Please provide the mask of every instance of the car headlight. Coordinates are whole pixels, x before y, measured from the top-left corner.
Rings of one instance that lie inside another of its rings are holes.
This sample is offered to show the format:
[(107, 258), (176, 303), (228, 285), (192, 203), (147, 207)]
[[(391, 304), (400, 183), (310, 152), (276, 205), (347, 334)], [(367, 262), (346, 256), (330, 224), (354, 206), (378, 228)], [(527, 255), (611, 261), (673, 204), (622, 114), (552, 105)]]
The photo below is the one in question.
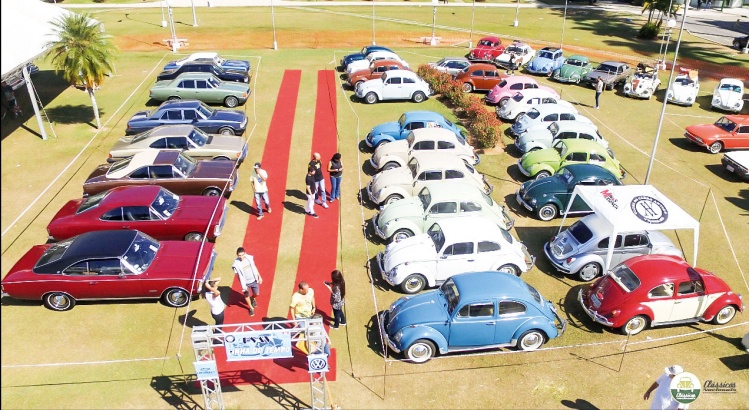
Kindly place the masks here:
[(720, 99), (718, 98), (714, 98), (713, 100), (713, 104), (718, 104), (720, 103)]
[(688, 97), (687, 102), (692, 102), (693, 101), (693, 97)]
[(737, 108), (741, 107), (742, 103), (739, 101), (735, 103), (735, 107)]
[(400, 330), (393, 335), (392, 340), (396, 343), (400, 343), (401, 340), (403, 336), (403, 332), (404, 331)]
[(671, 99), (672, 97), (673, 99), (673, 94), (671, 91), (667, 93), (667, 98)]
[(535, 206), (537, 202), (537, 198), (533, 198), (529, 200), (529, 204), (532, 206)]

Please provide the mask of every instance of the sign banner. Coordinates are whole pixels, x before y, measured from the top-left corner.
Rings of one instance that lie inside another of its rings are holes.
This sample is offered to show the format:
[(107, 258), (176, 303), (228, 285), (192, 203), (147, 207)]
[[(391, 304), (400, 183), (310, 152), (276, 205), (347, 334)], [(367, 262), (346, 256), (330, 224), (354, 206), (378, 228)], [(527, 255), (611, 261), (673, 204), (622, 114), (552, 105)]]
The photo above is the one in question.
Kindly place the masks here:
[(279, 329), (277, 330), (249, 331), (243, 332), (227, 333), (224, 339), (227, 357), (227, 361), (236, 361), (255, 360), (279, 358), (288, 358), (293, 356), (291, 338), (291, 331)]
[(211, 360), (212, 361), (202, 361), (194, 362), (194, 366), (196, 371), (197, 380), (210, 380), (219, 378), (218, 373), (217, 366), (215, 361)]
[(308, 362), (309, 373), (325, 373), (329, 371), (328, 360), (328, 356), (325, 354), (311, 354), (307, 356)]

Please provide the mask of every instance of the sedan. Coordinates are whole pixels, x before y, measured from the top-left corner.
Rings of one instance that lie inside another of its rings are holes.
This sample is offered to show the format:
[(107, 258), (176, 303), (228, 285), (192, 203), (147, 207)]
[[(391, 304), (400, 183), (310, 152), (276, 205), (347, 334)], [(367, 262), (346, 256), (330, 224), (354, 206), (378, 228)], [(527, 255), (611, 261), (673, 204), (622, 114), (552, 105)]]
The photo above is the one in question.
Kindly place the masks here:
[(202, 102), (195, 100), (187, 101), (166, 101), (154, 110), (139, 111), (133, 115), (127, 124), (126, 134), (130, 135), (143, 132), (160, 125), (191, 124), (205, 132), (211, 134), (234, 135), (242, 135), (246, 130), (248, 119), (244, 112), (236, 110), (230, 110), (212, 109)]
[(165, 70), (157, 76), (157, 81), (168, 80), (172, 80), (184, 73), (197, 72), (210, 73), (217, 77), (220, 80), (247, 83), (249, 82), (249, 74), (245, 71), (238, 71), (230, 69), (225, 69), (213, 62), (187, 62), (176, 68), (169, 70)]
[(150, 98), (157, 101), (172, 101), (184, 99), (193, 99), (208, 103), (222, 104), (227, 107), (232, 108), (245, 103), (250, 94), (250, 86), (246, 84), (220, 80), (211, 73), (185, 73), (172, 80), (158, 81), (150, 90)]
[(188, 195), (179, 196), (157, 185), (119, 187), (80, 199), (70, 201), (59, 210), (47, 227), (50, 240), (63, 240), (87, 232), (114, 229), (136, 229), (159, 240), (177, 240), (200, 241), (206, 236), (209, 240), (214, 240), (221, 234), (228, 209), (225, 198)]
[(235, 161), (226, 161), (196, 160), (178, 150), (150, 150), (138, 153), (131, 157), (112, 164), (104, 164), (99, 166), (89, 176), (83, 184), (84, 196), (93, 195), (120, 186), (147, 185), (159, 185), (179, 195), (195, 195), (218, 196), (223, 194), (228, 197), (236, 186), (238, 178)]
[(689, 141), (697, 145), (707, 148), (710, 153), (715, 154), (719, 153), (722, 149), (742, 149), (747, 150), (750, 145), (750, 124), (748, 115), (727, 115), (722, 117), (713, 124), (699, 124), (686, 127), (686, 131), (684, 135)]
[(429, 66), (441, 72), (443, 72), (455, 77), (458, 73), (462, 71), (471, 64), (467, 58), (463, 57), (446, 57), (436, 62), (429, 63)]
[(229, 60), (224, 58), (215, 52), (199, 52), (178, 60), (170, 61), (162, 70), (173, 70), (186, 63), (193, 62), (211, 62), (227, 70), (233, 70), (245, 72), (249, 72), (251, 68), (250, 62), (246, 60)]
[(180, 307), (187, 305), (193, 296), (198, 294), (203, 284), (210, 276), (216, 256), (211, 243), (202, 244), (197, 242), (165, 241), (160, 242), (143, 233), (133, 230), (111, 230), (85, 233), (62, 242), (34, 246), (13, 266), (2, 282), (3, 295), (22, 300), (42, 300), (47, 308), (57, 311), (71, 310), (78, 300), (98, 300), (144, 298), (161, 299), (167, 306)]

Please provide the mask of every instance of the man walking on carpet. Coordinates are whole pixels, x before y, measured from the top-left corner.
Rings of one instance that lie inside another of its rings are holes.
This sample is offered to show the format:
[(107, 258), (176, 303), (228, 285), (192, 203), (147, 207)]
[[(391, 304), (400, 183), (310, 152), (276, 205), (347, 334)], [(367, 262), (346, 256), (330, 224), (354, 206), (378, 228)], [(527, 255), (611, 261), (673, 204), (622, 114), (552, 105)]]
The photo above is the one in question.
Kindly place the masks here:
[[(243, 292), (248, 308), (250, 316), (255, 316), (254, 310), (257, 306), (256, 297), (259, 296), (259, 286), (262, 282), (262, 278), (256, 266), (252, 255), (247, 255), (243, 247), (239, 247), (236, 252), (237, 257), (233, 263), (232, 268), (239, 278)], [(253, 295), (249, 296), (252, 289)]]
[[(312, 157), (312, 159), (309, 164), (309, 166), (315, 169), (314, 177), (317, 188), (315, 195), (315, 203), (322, 205), (323, 208), (328, 208), (325, 186), (325, 179), (323, 175), (323, 170), (321, 160), (321, 156), (319, 153), (315, 152)], [(318, 194), (320, 193), (321, 199), (317, 199)]]
[(255, 201), (258, 214), (257, 219), (259, 220), (264, 217), (263, 208), (263, 204), (265, 204), (268, 213), (272, 212), (269, 199), (268, 188), (266, 183), (268, 176), (267, 172), (261, 167), (261, 163), (259, 162), (254, 164), (254, 169), (252, 179), (253, 184)]

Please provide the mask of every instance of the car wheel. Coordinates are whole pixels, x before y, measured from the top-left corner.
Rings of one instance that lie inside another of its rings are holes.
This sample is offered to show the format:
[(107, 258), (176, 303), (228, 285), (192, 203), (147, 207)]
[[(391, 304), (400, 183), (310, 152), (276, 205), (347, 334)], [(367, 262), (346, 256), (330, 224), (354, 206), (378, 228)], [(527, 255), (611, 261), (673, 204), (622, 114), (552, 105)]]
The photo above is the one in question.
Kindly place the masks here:
[(74, 298), (69, 295), (65, 293), (59, 292), (53, 292), (45, 295), (43, 299), (44, 304), (48, 309), (56, 311), (66, 311), (71, 309), (75, 306), (76, 302)]
[(220, 196), (222, 191), (217, 188), (209, 188), (205, 190), (204, 190), (202, 194), (202, 195), (207, 196)]
[(614, 84), (614, 83), (610, 84), (606, 84), (605, 87), (606, 90), (613, 90), (615, 85)]
[(414, 234), (411, 230), (404, 228), (400, 229), (399, 229), (391, 236), (391, 240), (394, 242), (398, 242), (404, 239), (414, 236)]
[(422, 102), (426, 99), (426, 95), (423, 92), (419, 91), (417, 93), (416, 91), (412, 97), (413, 102), (417, 103), (421, 103)]
[(551, 176), (551, 173), (548, 171), (543, 171), (545, 170), (538, 172), (535, 177), (536, 181), (537, 180)]
[(188, 304), (190, 300), (190, 297), (187, 291), (177, 288), (171, 288), (166, 291), (163, 295), (163, 300), (166, 305), (177, 308), (182, 307)]
[(200, 233), (196, 232), (192, 232), (185, 235), (184, 240), (187, 241), (202, 241), (204, 236)]
[(721, 142), (717, 141), (710, 145), (708, 149), (710, 153), (715, 154), (719, 153), (722, 150), (723, 146)]
[(576, 76), (571, 78), (572, 80), (575, 84), (579, 84), (581, 80), (581, 78)]
[(225, 156), (218, 156), (211, 159), (213, 160), (222, 161), (226, 161), (230, 160), (230, 158)]
[(426, 279), (420, 274), (410, 274), (401, 284), (401, 288), (404, 293), (411, 294), (415, 294), (423, 290), (426, 285)]
[(530, 330), (526, 332), (518, 339), (517, 346), (518, 349), (524, 351), (532, 351), (537, 349), (543, 345), (545, 341), (545, 335), (539, 330)]
[(409, 346), (405, 352), (406, 358), (414, 363), (424, 363), (428, 361), (435, 355), (436, 349), (434, 343), (428, 340), (424, 339), (419, 339)]
[(509, 98), (507, 97), (503, 97), (498, 103), (498, 105), (502, 107), (503, 106), (509, 101)]
[(378, 100), (377, 96), (375, 93), (371, 92), (365, 96), (365, 102), (368, 104), (373, 104), (377, 102)]
[(741, 45), (739, 40), (734, 40), (732, 44), (735, 49), (741, 50)]
[(557, 215), (558, 210), (556, 204), (546, 204), (538, 210), (537, 214), (540, 220), (545, 221), (549, 221), (555, 218)]
[(383, 145), (384, 145), (390, 142), (389, 140), (385, 139), (384, 139), (380, 141), (375, 145), (375, 148), (376, 150)]
[(361, 81), (358, 81), (354, 84), (353, 89), (355, 90), (363, 84), (364, 84), (365, 81), (363, 80), (359, 80)]
[(621, 327), (621, 332), (626, 335), (635, 335), (639, 333), (647, 327), (648, 321), (647, 317), (642, 315), (638, 315), (630, 319), (625, 325)]
[(578, 277), (583, 281), (590, 281), (599, 276), (602, 270), (601, 266), (595, 262), (589, 262), (581, 268), (578, 272)]
[(176, 96), (171, 96), (166, 100), (171, 101), (180, 101), (181, 99), (180, 97)]
[(385, 205), (387, 205), (395, 202), (403, 198), (404, 197), (398, 194), (391, 194), (385, 199), (384, 204)]
[(382, 167), (382, 170), (388, 170), (398, 168), (400, 167), (400, 164), (396, 162), (392, 161), (388, 162)]
[(239, 100), (236, 97), (232, 96), (227, 96), (224, 101), (224, 105), (229, 108), (233, 108), (237, 106), (239, 104)]
[(468, 93), (472, 92), (473, 91), (473, 87), (472, 84), (467, 82), (468, 83), (463, 83), (462, 88), (463, 92)]
[(727, 305), (720, 310), (713, 319), (713, 323), (717, 325), (722, 325), (726, 324), (732, 320), (735, 315), (736, 311), (735, 307), (731, 305)]
[(218, 134), (230, 136), (232, 135), (236, 135), (234, 130), (232, 128), (228, 127), (223, 127), (218, 130)]
[(516, 276), (520, 276), (521, 274), (520, 270), (514, 265), (510, 264), (506, 264), (504, 265), (503, 265), (497, 269), (500, 272), (505, 273)]

